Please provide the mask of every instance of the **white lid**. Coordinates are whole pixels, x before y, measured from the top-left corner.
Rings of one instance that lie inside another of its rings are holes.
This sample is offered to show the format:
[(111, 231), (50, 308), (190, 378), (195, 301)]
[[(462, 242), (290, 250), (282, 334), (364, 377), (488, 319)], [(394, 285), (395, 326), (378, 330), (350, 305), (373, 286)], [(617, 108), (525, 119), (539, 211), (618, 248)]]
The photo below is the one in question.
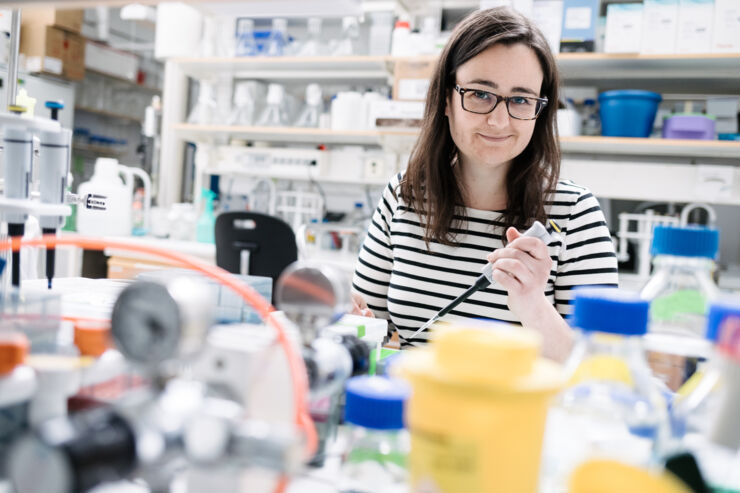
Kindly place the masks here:
[(272, 30), (275, 31), (285, 32), (287, 29), (287, 19), (283, 18), (274, 18), (272, 24)]
[(246, 32), (254, 30), (254, 20), (247, 18), (239, 18), (237, 25), (237, 32), (240, 33)]
[(273, 83), (268, 86), (267, 104), (280, 104), (283, 102), (284, 94), (284, 88), (282, 85)]
[(320, 34), (322, 25), (322, 19), (317, 17), (310, 17), (307, 21), (307, 28), (309, 33), (316, 34)]
[(317, 106), (321, 104), (322, 96), (322, 91), (320, 86), (316, 83), (312, 83), (307, 86), (305, 96), (307, 104), (311, 106)]
[(116, 158), (99, 157), (95, 162), (94, 175), (92, 175), (96, 178), (105, 179), (114, 178), (114, 179), (118, 178), (118, 168), (119, 164)]

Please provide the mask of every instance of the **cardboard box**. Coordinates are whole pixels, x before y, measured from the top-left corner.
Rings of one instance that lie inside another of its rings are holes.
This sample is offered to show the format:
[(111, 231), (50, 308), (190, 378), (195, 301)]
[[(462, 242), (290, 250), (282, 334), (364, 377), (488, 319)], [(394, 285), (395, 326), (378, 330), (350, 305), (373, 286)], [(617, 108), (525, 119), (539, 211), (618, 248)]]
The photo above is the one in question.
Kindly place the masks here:
[(399, 60), (395, 65), (394, 75), (393, 100), (416, 101), (425, 101), (427, 92), (432, 75), (436, 66), (436, 59), (432, 60), (411, 60)]
[(137, 82), (139, 62), (137, 57), (129, 53), (123, 52), (98, 43), (87, 41), (84, 58), (84, 64), (86, 68), (92, 70), (127, 80), (133, 82)]
[(643, 26), (643, 5), (634, 3), (617, 4), (608, 4), (607, 11), (605, 42), (604, 52), (608, 53), (636, 53), (640, 51)]
[(84, 64), (85, 50), (85, 40), (80, 36), (55, 27), (36, 24), (24, 24), (21, 30), (20, 52), (25, 55), (26, 63), (26, 70), (33, 72), (42, 72), (65, 77), (71, 80), (80, 80), (84, 78), (85, 70)]
[(64, 9), (24, 7), (22, 10), (22, 25), (31, 24), (42, 26), (54, 26), (69, 32), (79, 34), (81, 31), (84, 19), (84, 9)]
[(650, 54), (675, 53), (676, 43), (678, 24), (678, 19), (679, 5), (678, 0), (645, 0), (644, 7), (644, 22), (642, 36), (642, 42), (641, 53)]
[(560, 52), (593, 52), (595, 48), (596, 27), (600, 4), (599, 0), (564, 0), (563, 9), (563, 22), (561, 34)]

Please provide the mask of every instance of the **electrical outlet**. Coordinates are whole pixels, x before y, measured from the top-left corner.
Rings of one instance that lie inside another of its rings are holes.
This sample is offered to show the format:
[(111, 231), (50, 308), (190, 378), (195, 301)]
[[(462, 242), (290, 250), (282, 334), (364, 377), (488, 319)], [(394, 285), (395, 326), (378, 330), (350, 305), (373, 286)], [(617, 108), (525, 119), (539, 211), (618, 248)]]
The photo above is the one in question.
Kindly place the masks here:
[(366, 157), (364, 163), (364, 178), (369, 179), (379, 178), (383, 178), (386, 174), (385, 168), (386, 164), (383, 158), (379, 156), (372, 157)]

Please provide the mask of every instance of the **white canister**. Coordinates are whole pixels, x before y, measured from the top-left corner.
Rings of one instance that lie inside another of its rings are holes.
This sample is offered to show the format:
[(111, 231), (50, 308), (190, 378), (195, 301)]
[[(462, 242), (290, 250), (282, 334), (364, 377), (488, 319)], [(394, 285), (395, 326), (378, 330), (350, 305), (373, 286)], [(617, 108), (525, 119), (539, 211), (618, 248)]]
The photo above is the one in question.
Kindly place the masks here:
[(83, 206), (78, 206), (77, 217), (77, 231), (81, 234), (99, 236), (127, 236), (131, 234), (132, 226), (132, 220), (131, 213), (132, 205), (131, 184), (126, 184), (119, 174), (119, 165), (117, 159), (107, 158), (97, 158), (94, 174), (89, 181), (81, 184), (78, 188), (78, 195), (85, 196), (89, 194), (106, 196), (106, 210), (87, 209)]

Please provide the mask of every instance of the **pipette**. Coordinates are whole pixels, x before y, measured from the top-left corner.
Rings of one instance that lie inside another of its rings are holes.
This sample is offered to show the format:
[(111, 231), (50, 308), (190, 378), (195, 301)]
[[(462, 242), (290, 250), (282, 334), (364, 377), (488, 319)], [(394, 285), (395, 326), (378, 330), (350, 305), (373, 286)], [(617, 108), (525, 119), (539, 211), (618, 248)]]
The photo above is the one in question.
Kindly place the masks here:
[[(439, 311), (413, 334), (409, 340), (416, 338), (422, 332), (429, 328), (440, 319), (466, 300), (474, 293), (496, 282), (492, 277), (493, 269), (493, 264), (489, 262), (484, 267), (481, 274), (474, 284), (463, 293)], [(546, 226), (537, 221), (528, 229), (524, 232), (522, 236), (538, 238), (547, 245), (559, 239), (560, 228), (550, 219)]]

